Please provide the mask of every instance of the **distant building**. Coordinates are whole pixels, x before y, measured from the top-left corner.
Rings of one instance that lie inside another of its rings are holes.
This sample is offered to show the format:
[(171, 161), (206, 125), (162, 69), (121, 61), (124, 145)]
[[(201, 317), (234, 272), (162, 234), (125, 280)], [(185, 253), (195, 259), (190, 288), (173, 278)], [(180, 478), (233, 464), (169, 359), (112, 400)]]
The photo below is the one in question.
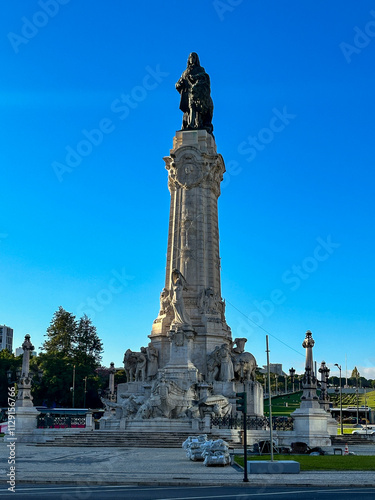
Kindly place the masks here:
[(13, 348), (13, 329), (5, 325), (0, 325), (0, 350), (7, 349), (11, 352), (12, 352)]
[[(23, 348), (21, 347), (19, 347), (15, 349), (15, 355), (16, 357), (22, 355), (23, 355)], [(31, 351), (30, 353), (30, 357), (36, 356), (37, 354), (37, 352), (35, 351)]]
[[(288, 375), (283, 371), (282, 366), (282, 364), (278, 363), (270, 363), (270, 373), (276, 374), (276, 375), (284, 377)], [(263, 368), (258, 370), (260, 373), (265, 374), (267, 373), (267, 365), (263, 365)]]

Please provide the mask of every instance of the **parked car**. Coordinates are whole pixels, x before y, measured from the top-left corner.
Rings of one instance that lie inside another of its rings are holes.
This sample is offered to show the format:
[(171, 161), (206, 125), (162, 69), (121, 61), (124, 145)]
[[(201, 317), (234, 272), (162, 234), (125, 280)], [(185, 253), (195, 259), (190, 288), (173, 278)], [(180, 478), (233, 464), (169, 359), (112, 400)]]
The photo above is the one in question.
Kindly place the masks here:
[(363, 429), (357, 429), (353, 431), (352, 432), (353, 435), (375, 435), (375, 430), (373, 429), (367, 429), (361, 428)]

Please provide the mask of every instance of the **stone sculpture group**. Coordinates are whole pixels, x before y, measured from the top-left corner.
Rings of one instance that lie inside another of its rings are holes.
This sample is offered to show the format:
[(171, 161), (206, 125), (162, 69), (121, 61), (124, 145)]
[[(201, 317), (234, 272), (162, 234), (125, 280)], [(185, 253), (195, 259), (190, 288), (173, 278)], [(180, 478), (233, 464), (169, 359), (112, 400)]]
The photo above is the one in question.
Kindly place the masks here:
[(129, 349), (125, 352), (123, 362), (128, 382), (139, 381), (149, 381), (154, 379), (158, 371), (158, 358), (159, 354), (157, 349), (150, 343), (149, 343), (147, 348), (141, 346), (140, 352), (134, 352)]
[(256, 363), (254, 356), (248, 352), (244, 352), (244, 346), (247, 340), (244, 338), (235, 338), (232, 348), (226, 344), (216, 347), (207, 357), (208, 381), (213, 382), (214, 380), (223, 381), (230, 381), (237, 380), (241, 381), (246, 380), (251, 381), (249, 380), (255, 381)]
[[(134, 352), (129, 349), (124, 354), (124, 366), (129, 382), (152, 382), (150, 397), (146, 398), (142, 396), (124, 395), (120, 404), (110, 404), (105, 400), (106, 404), (113, 408), (121, 409), (121, 417), (139, 419), (145, 419), (161, 417), (170, 419), (177, 418), (202, 418), (208, 412), (215, 416), (223, 417), (231, 414), (232, 406), (229, 400), (221, 394), (211, 394), (213, 388), (212, 384), (216, 381), (223, 382), (232, 382), (255, 381), (256, 360), (252, 354), (244, 351), (245, 338), (236, 338), (230, 347), (226, 344), (218, 345), (207, 357), (207, 383), (201, 395), (192, 387), (185, 390), (179, 386), (176, 382), (165, 377), (163, 370), (158, 370), (158, 358), (159, 354), (156, 348), (150, 343), (147, 348), (142, 347), (140, 352)], [(178, 317), (178, 322), (182, 313), (183, 307), (181, 307)], [(206, 381), (202, 380), (200, 385), (201, 389)]]

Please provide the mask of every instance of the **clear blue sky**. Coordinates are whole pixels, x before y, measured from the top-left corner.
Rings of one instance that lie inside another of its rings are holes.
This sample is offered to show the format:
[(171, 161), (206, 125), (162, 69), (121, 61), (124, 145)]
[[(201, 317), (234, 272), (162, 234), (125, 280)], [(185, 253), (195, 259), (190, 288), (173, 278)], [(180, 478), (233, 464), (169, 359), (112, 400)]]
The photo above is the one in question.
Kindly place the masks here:
[[(146, 346), (164, 283), (169, 207), (167, 176), (162, 157), (169, 154), (173, 137), (182, 120), (175, 84), (185, 67), (189, 52), (196, 51), (211, 78), (216, 142), (227, 166), (219, 207), (222, 271), (222, 294), (227, 302), (227, 319), (234, 336), (246, 336), (259, 365), (265, 364), (265, 330), (270, 333), (271, 361), (302, 371), (305, 356), (301, 344), (308, 328), (316, 340), (315, 360), (345, 365), (345, 354), (349, 373), (356, 364), (363, 375), (375, 377), (374, 237), (375, 29), (375, 3), (368, 1), (235, 1), (145, 2), (62, 0), (55, 2), (24, 0), (3, 6), (0, 24), (2, 71), (0, 86), (2, 125), (0, 137), (1, 181), (0, 252), (1, 261), (0, 322), (14, 328), (16, 348), (27, 332), (39, 349), (53, 314), (60, 305), (79, 316), (88, 311), (104, 344), (103, 364), (121, 366), (124, 350)], [(70, 153), (78, 148), (83, 157)], [(96, 145), (87, 144), (87, 134)], [(255, 320), (264, 330), (245, 318)]]

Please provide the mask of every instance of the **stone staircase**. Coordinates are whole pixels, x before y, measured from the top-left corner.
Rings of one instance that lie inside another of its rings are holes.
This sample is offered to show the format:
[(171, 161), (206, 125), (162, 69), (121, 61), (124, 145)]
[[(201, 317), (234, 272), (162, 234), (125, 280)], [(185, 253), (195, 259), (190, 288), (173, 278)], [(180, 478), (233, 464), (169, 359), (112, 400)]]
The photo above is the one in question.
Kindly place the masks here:
[[(139, 432), (120, 430), (96, 430), (94, 431), (82, 431), (73, 435), (68, 435), (57, 437), (53, 439), (49, 438), (45, 443), (38, 443), (37, 446), (83, 447), (123, 447), (127, 448), (131, 447), (154, 448), (181, 448), (182, 443), (186, 440), (188, 436), (202, 434), (203, 432), (196, 433), (192, 432), (147, 432), (143, 431)], [(219, 436), (212, 436), (208, 435), (208, 439), (218, 440)], [(225, 437), (223, 437), (231, 446), (235, 445)]]
[(346, 442), (349, 445), (356, 445), (371, 444), (375, 444), (375, 439), (373, 436), (359, 435), (346, 434), (342, 436), (341, 435), (333, 436), (331, 438), (332, 446), (340, 445), (345, 446)]

